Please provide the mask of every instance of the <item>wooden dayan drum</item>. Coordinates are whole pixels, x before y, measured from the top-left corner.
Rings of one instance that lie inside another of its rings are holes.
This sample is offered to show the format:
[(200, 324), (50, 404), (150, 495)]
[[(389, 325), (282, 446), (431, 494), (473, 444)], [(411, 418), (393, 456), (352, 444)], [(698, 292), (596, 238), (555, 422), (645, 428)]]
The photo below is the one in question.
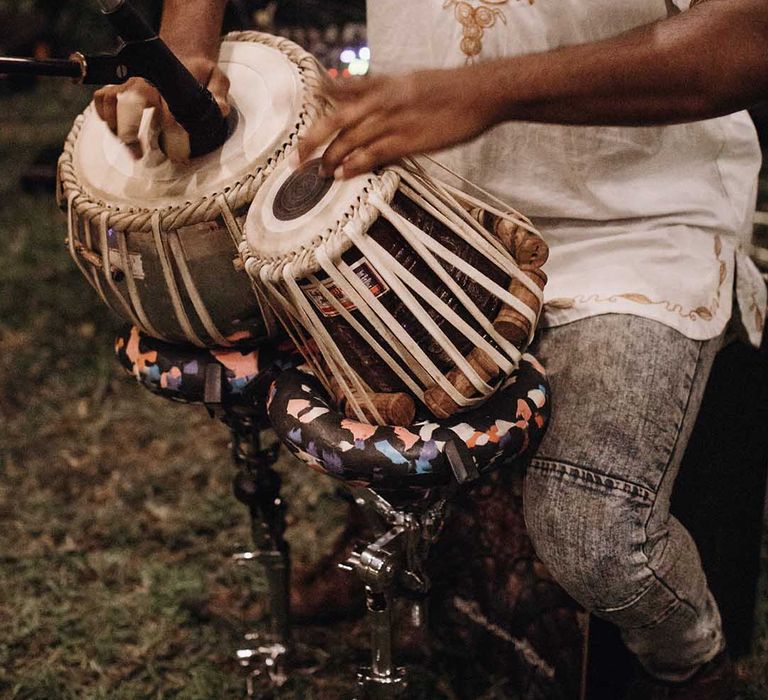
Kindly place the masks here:
[[(414, 396), (439, 418), (482, 402), (515, 370), (537, 324), (546, 278), (540, 267), (547, 257), (546, 246), (528, 220), (515, 212), (502, 212), (428, 175), (413, 162), (344, 181), (319, 178), (317, 157), (301, 167), (293, 156), (274, 169), (254, 199), (245, 226), (246, 239), (241, 247), (247, 270), (268, 299), (274, 311), (304, 353), (327, 390), (344, 400), (350, 415), (377, 423), (409, 424), (407, 415), (387, 415), (394, 397)], [(515, 254), (527, 257), (522, 268)]]
[(266, 304), (258, 297), (242, 267), (237, 250), (247, 209), (266, 176), (296, 147), (298, 140), (327, 105), (320, 95), (322, 69), (311, 55), (290, 41), (266, 34), (247, 32), (226, 35), (221, 46), (219, 65), (231, 82), (230, 99), (234, 116), (232, 134), (220, 149), (185, 164), (172, 164), (152, 141), (150, 124), (153, 110), (146, 110), (140, 132), (145, 155), (138, 161), (90, 107), (75, 121), (59, 163), (59, 201), (69, 209), (69, 249), (76, 263), (107, 305), (148, 335), (171, 342), (187, 342), (198, 346), (248, 344), (270, 336), (276, 327)]

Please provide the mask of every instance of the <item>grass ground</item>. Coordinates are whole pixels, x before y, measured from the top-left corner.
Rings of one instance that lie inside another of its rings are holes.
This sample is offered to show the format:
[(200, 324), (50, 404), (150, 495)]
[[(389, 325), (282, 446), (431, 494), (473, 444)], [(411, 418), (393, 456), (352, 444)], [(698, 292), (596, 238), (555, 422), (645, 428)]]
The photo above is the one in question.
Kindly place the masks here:
[[(230, 654), (255, 612), (263, 581), (257, 569), (234, 567), (226, 556), (249, 541), (245, 511), (231, 496), (232, 469), (227, 454), (227, 432), (201, 410), (156, 399), (127, 378), (112, 360), (112, 341), (117, 324), (82, 280), (63, 247), (66, 226), (50, 195), (28, 196), (17, 187), (19, 175), (43, 145), (62, 142), (69, 124), (88, 96), (74, 85), (45, 83), (33, 93), (1, 98), (3, 120), (0, 140), (0, 592), (0, 698), (32, 700), (177, 698), (187, 700), (242, 698), (242, 677)], [(307, 562), (324, 549), (339, 530), (343, 510), (325, 479), (295, 479), (296, 464), (286, 457), (281, 465), (292, 493), (291, 536), (297, 560)], [(331, 663), (316, 679), (293, 679), (277, 698), (342, 698), (350, 691), (350, 671), (359, 660), (364, 639), (358, 625), (305, 629), (301, 636), (330, 652)], [(768, 698), (768, 610), (762, 606), (755, 655), (740, 663), (744, 698)], [(451, 698), (440, 666), (423, 672), (416, 693), (423, 698)]]

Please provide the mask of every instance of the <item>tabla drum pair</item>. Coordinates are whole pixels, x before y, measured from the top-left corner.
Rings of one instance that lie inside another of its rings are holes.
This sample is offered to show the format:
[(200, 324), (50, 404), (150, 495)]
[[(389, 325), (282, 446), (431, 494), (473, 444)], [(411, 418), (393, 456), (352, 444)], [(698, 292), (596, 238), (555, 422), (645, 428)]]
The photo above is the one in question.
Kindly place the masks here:
[(497, 209), (427, 174), (419, 164), (408, 162), (342, 182), (319, 177), (319, 157), (300, 165), (294, 153), (274, 169), (254, 199), (247, 220), (241, 250), (247, 270), (330, 394), (346, 405), (347, 414), (363, 421), (409, 425), (417, 411), (412, 396), (439, 419), (483, 402), (515, 369), (536, 328), (546, 277), (541, 268), (548, 254), (546, 245), (526, 218), (514, 211)]
[(482, 402), (514, 370), (534, 330), (541, 305), (546, 247), (527, 219), (504, 208), (497, 209), (439, 181), (411, 162), (343, 182), (318, 177), (318, 158), (299, 167), (295, 150), (299, 139), (328, 105), (322, 94), (323, 73), (314, 58), (290, 41), (249, 31), (224, 37), (219, 64), (231, 81), (231, 104), (237, 116), (233, 134), (219, 150), (185, 164), (174, 164), (152, 147), (137, 161), (90, 108), (75, 122), (59, 164), (59, 197), (69, 210), (69, 252), (107, 305), (148, 335), (165, 341), (206, 346), (254, 345), (276, 334), (278, 320), (296, 342), (327, 389), (358, 419), (409, 424), (417, 411), (412, 396), (439, 418)]
[(327, 105), (321, 94), (322, 69), (311, 55), (289, 40), (255, 32), (227, 34), (221, 46), (219, 64), (231, 82), (230, 101), (234, 117), (232, 134), (220, 149), (185, 164), (174, 164), (150, 141), (151, 109), (145, 112), (140, 133), (145, 155), (138, 160), (97, 115), (92, 105), (78, 118), (67, 139), (58, 170), (60, 203), (68, 208), (69, 224), (68, 243), (72, 257), (101, 298), (117, 313), (150, 336), (172, 342), (208, 346), (252, 345), (272, 335), (277, 328), (268, 307), (244, 272), (238, 252), (245, 216), (254, 196), (267, 175), (297, 146), (298, 140)]

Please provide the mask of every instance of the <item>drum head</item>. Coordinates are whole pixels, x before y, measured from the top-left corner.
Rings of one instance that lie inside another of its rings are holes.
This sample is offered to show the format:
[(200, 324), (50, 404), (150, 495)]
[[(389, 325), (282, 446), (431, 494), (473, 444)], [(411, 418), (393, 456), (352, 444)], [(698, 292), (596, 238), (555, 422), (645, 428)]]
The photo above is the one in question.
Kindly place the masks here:
[(340, 222), (349, 217), (371, 183), (376, 177), (372, 172), (347, 180), (337, 180), (319, 177), (320, 157), (325, 149), (324, 145), (301, 166), (295, 152), (283, 161), (267, 179), (253, 200), (246, 220), (245, 233), (250, 252), (255, 258), (268, 259), (280, 258), (312, 245), (312, 241), (328, 232), (336, 229)]
[[(302, 108), (304, 90), (298, 66), (275, 48), (251, 41), (223, 41), (218, 64), (231, 81), (230, 103), (237, 112), (236, 126), (232, 135), (220, 149), (185, 164), (174, 164), (156, 149), (136, 160), (127, 146), (118, 140), (91, 107), (87, 112), (74, 152), (74, 165), (78, 180), (86, 191), (115, 207), (138, 208), (157, 208), (176, 205), (219, 192), (265, 165), (296, 130)], [(142, 128), (148, 129), (151, 115), (147, 109)]]

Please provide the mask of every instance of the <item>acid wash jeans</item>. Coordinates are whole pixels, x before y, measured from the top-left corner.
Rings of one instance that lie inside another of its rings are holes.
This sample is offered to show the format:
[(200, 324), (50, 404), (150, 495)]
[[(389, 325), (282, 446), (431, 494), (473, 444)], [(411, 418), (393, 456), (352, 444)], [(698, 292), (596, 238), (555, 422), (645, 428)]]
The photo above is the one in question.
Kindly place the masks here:
[(716, 353), (724, 343), (721, 337), (706, 341), (691, 340), (665, 325), (638, 317), (616, 314), (595, 317), (540, 331), (531, 351), (547, 369), (552, 388), (553, 412), (549, 429), (525, 476), (524, 504), (526, 523), (537, 553), (563, 588), (588, 611), (619, 626), (628, 647), (652, 676), (671, 681), (685, 680), (725, 648), (719, 612), (709, 591), (696, 546), (688, 532), (669, 512), (670, 495)]

